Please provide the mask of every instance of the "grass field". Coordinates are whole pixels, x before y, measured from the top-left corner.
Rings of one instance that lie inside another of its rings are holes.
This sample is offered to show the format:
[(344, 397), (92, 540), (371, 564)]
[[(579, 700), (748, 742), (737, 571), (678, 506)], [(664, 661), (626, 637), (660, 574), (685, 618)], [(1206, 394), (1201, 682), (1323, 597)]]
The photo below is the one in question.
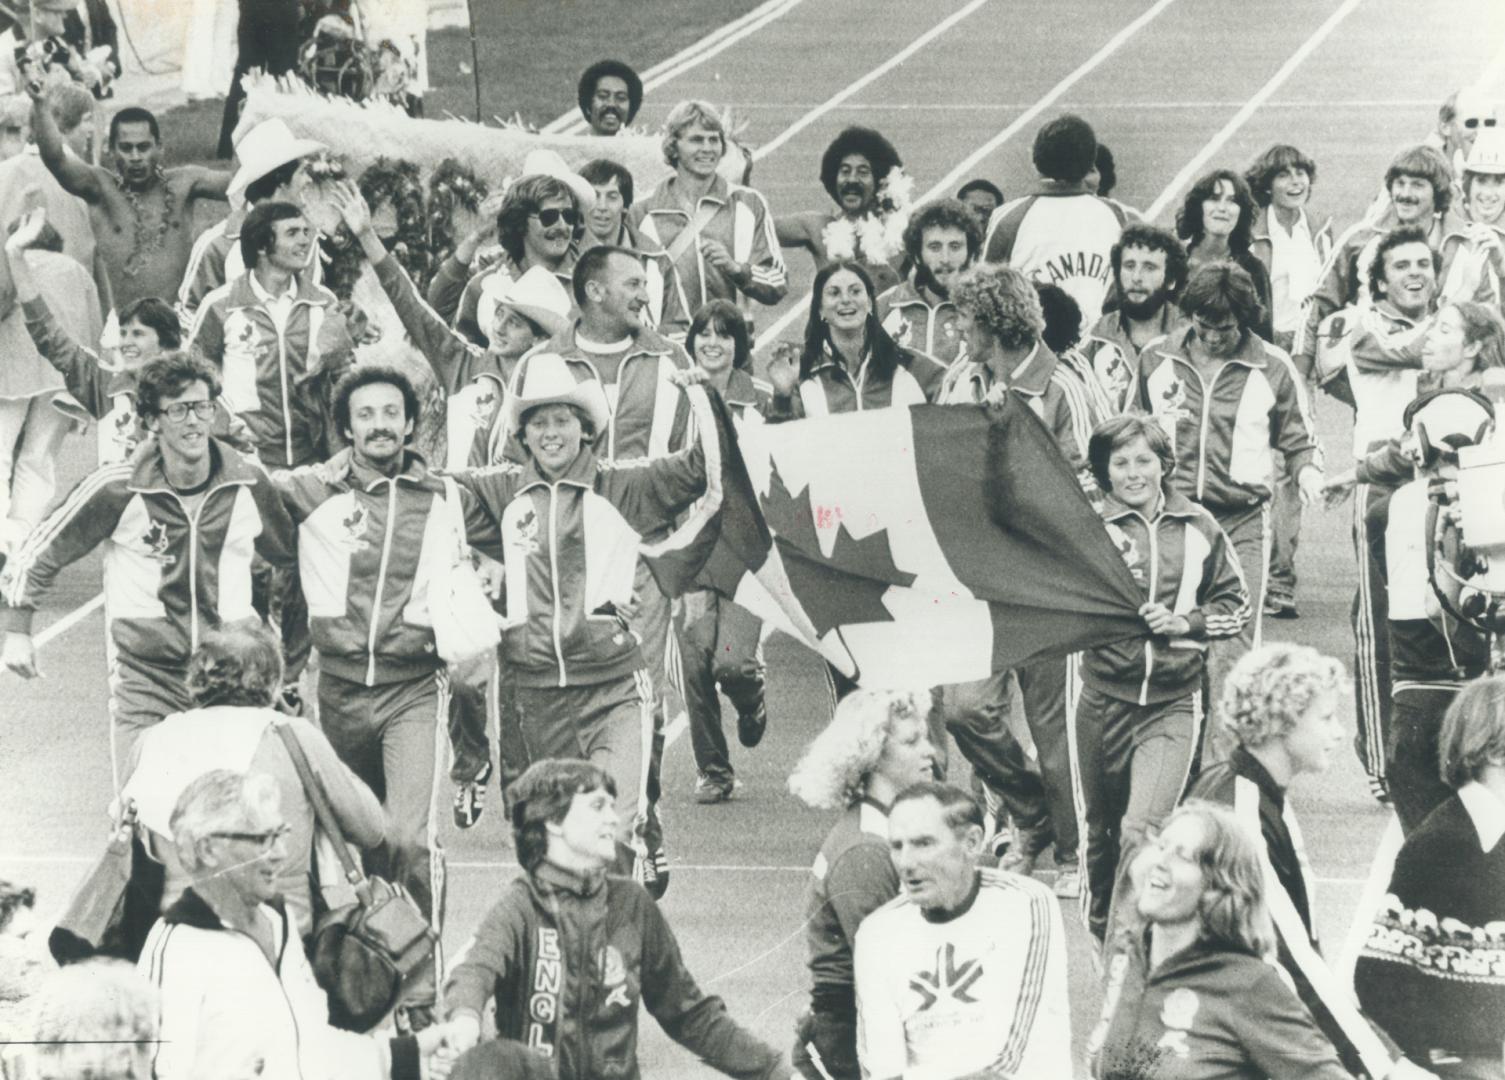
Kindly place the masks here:
[[(754, 181), (780, 212), (825, 206), (817, 175), (820, 150), (847, 122), (877, 125), (897, 144), (920, 192), (950, 192), (968, 175), (988, 175), (1013, 195), (1028, 189), (1028, 141), (1043, 119), (1068, 108), (1089, 117), (1117, 155), (1122, 200), (1137, 207), (1172, 206), (1186, 186), (1182, 172), (1226, 163), (1239, 168), (1272, 141), (1295, 141), (1320, 162), (1316, 201), (1343, 226), (1357, 220), (1394, 150), (1426, 133), (1446, 92), (1479, 79), (1501, 94), (1505, 8), (1469, 0), (1324, 0), (1303, 5), (1257, 0), (1234, 4), (1199, 0), (794, 0), (778, 17), (703, 64), (683, 69), (652, 92), (638, 123), (656, 125), (676, 100), (693, 96), (732, 106), (748, 123), (747, 139), (770, 150), (758, 161)], [(745, 790), (732, 804), (699, 808), (690, 796), (695, 771), (684, 739), (669, 748), (663, 801), (675, 872), (664, 907), (700, 982), (726, 998), (735, 1015), (781, 1048), (805, 1002), (802, 896), (809, 864), (831, 820), (798, 805), (784, 785), (797, 756), (825, 718), (815, 658), (786, 639), (769, 647), (771, 731), (757, 752), (734, 751)], [(65, 572), (42, 617), (44, 681), (24, 685), (0, 675), (0, 820), (11, 826), (0, 854), (0, 877), (37, 883), (44, 909), (61, 904), (101, 842), (109, 785), (101, 617), (82, 608), (98, 591), (98, 563), (91, 559)], [(488, 4), (487, 86), (501, 87), (486, 109), (545, 121), (572, 106), (575, 74), (589, 60), (611, 51), (645, 68), (698, 36), (662, 16), (670, 8), (704, 28), (752, 5), (678, 0), (673, 3)], [(1298, 782), (1294, 795), (1317, 879), (1316, 919), (1332, 952), (1344, 941), (1385, 816), (1367, 795), (1356, 763), (1347, 755), (1327, 777)], [(1355, 582), (1346, 511), (1309, 514), (1299, 555), (1301, 620), (1267, 625), (1267, 633), (1349, 657), (1347, 607)], [(501, 881), (515, 872), (502, 822), (492, 812), (471, 832), (454, 831), (441, 805), (452, 888), (445, 943), (453, 952), (477, 924)], [(1080, 1048), (1097, 1016), (1097, 991), (1074, 910), (1068, 904), (1074, 1041)], [(439, 86), (430, 101), (466, 113), (470, 90), (457, 65), (469, 51), (447, 37), (432, 46)], [(688, 1077), (706, 1071), (646, 1022), (641, 1057), (648, 1077)], [(781, 308), (757, 312), (760, 332), (792, 330), (812, 268), (800, 254), (791, 259), (791, 295)], [(1334, 471), (1348, 464), (1348, 420), (1341, 406), (1319, 400), (1319, 427)], [(77, 479), (93, 448), (75, 440), (64, 453), (61, 483)]]

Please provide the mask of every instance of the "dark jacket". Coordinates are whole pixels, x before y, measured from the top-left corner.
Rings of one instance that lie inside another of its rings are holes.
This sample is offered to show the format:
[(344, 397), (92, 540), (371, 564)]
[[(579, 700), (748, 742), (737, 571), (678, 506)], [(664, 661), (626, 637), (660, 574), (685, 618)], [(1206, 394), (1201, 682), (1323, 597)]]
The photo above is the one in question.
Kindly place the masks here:
[(1350, 991), (1331, 973), (1321, 956), (1312, 921), (1304, 852), (1299, 826), (1283, 790), (1261, 763), (1241, 746), (1228, 759), (1205, 770), (1195, 783), (1189, 795), (1231, 807), (1250, 832), (1258, 831), (1263, 843), (1266, 898), (1278, 937), (1280, 963), (1295, 984), (1295, 990), (1324, 1034), (1338, 1050), (1345, 1065), (1356, 1072), (1361, 1069), (1373, 1076), (1387, 1075), (1400, 1053), (1393, 1042), (1355, 1008)]
[(1243, 953), (1215, 949), (1198, 942), (1166, 959), (1155, 971), (1148, 971), (1148, 946), (1144, 940), (1124, 940), (1109, 961), (1102, 1016), (1087, 1046), (1095, 1080), (1349, 1080), (1349, 1075), (1275, 964)]
[(1250, 618), (1249, 594), (1226, 535), (1208, 511), (1173, 491), (1165, 495), (1159, 512), (1152, 521), (1108, 494), (1100, 511), (1109, 533), (1146, 601), (1158, 601), (1188, 620), (1189, 629), (1184, 638), (1173, 639), (1163, 636), (1131, 639), (1087, 650), (1083, 655), (1083, 681), (1112, 698), (1143, 704), (1173, 701), (1195, 691), (1201, 682), (1209, 639), (1237, 636)]
[(499, 1038), (521, 1043), (556, 1062), (560, 1080), (636, 1080), (638, 1007), (641, 1001), (669, 1036), (719, 1071), (733, 1077), (762, 1078), (779, 1074), (781, 1056), (736, 1024), (719, 997), (704, 994), (682, 962), (677, 941), (660, 910), (641, 886), (626, 878), (596, 874), (583, 877), (545, 862), (528, 874), (510, 881), (444, 985), (444, 1015), (470, 1013), (479, 1018), (489, 998), (496, 998)]

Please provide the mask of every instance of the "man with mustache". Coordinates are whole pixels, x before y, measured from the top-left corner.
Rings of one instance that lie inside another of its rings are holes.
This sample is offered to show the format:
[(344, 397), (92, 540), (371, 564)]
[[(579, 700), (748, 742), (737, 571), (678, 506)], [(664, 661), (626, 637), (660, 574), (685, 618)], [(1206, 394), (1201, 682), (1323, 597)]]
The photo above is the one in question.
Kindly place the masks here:
[(605, 59), (592, 64), (582, 73), (577, 90), (579, 108), (593, 136), (616, 136), (632, 123), (642, 105), (644, 89), (640, 77), (630, 66), (620, 60)]
[(897, 244), (890, 251), (882, 236), (886, 213), (881, 204), (881, 190), (893, 169), (903, 166), (897, 151), (885, 137), (873, 129), (855, 126), (846, 128), (828, 146), (821, 160), (820, 180), (836, 207), (829, 211), (809, 211), (775, 218), (775, 227), (781, 247), (807, 249), (814, 259), (816, 271), (839, 259), (854, 259), (864, 264), (880, 293), (899, 283), (903, 249)]
[[(495, 526), (470, 497), (450, 492), (409, 443), (420, 420), (420, 401), (409, 379), (395, 368), (362, 363), (341, 380), (334, 392), (333, 417), (338, 433), (349, 445), (326, 461), (275, 476), (287, 509), (298, 528), (298, 551), (313, 643), (319, 654), (317, 688), (319, 724), (343, 761), (381, 797), (390, 827), (384, 847), (367, 861), (367, 870), (404, 884), (439, 932), (443, 909), (443, 854), (431, 812), (442, 766), (436, 753), (436, 728), (447, 716), (450, 677), (436, 649), (427, 583), (446, 570), (463, 538), (455, 535), (459, 515), (472, 535), (495, 536)], [(409, 994), (410, 1014), (418, 1027), (430, 1016), (436, 989), (431, 965)]]
[(195, 238), (192, 203), (200, 199), (223, 200), (232, 174), (192, 165), (164, 169), (161, 163), (163, 146), (157, 117), (139, 106), (122, 109), (111, 120), (107, 145), (115, 158), (115, 170), (88, 164), (68, 146), (47, 104), (45, 85), (35, 78), (26, 85), (32, 101), (32, 130), (42, 161), (65, 190), (89, 204), (97, 250), (108, 272), (114, 310), (122, 309), (142, 297), (174, 297), (184, 274)]
[[(1384, 178), (1388, 204), (1348, 230), (1337, 241), (1323, 268), (1318, 286), (1307, 308), (1305, 323), (1296, 336), (1291, 355), (1301, 373), (1310, 379), (1319, 341), (1318, 325), (1335, 312), (1352, 304), (1366, 305), (1362, 275), (1371, 263), (1382, 237), (1400, 227), (1420, 227), (1430, 245), (1441, 257), (1440, 280), (1448, 280), (1451, 263), (1468, 236), (1468, 224), (1453, 206), (1453, 175), (1441, 152), (1424, 144), (1403, 150), (1389, 165)], [(1481, 287), (1479, 294), (1440, 298), (1489, 302), (1488, 293)]]
[(884, 327), (899, 345), (928, 355), (948, 367), (963, 354), (965, 342), (957, 326), (957, 310), (950, 300), (950, 285), (959, 273), (972, 265), (981, 250), (982, 232), (973, 213), (959, 200), (942, 199), (923, 206), (909, 219), (904, 236), (905, 251), (914, 267), (913, 277), (892, 287), (878, 296), (878, 316)]
[(1116, 413), (1126, 411), (1132, 403), (1140, 351), (1151, 342), (1168, 334), (1179, 318), (1175, 301), (1187, 277), (1187, 255), (1180, 241), (1167, 230), (1137, 222), (1126, 227), (1109, 254), (1118, 301), (1084, 336), (1078, 351), (1086, 358)]
[[(454, 252), (443, 261), (426, 291), (429, 305), (473, 343), (484, 348), (488, 345), (490, 328), (482, 325), (478, 316), (484, 300), (488, 309), (494, 308), (497, 298), (528, 270), (540, 265), (553, 274), (567, 291), (571, 286), (571, 273), (596, 195), (594, 185), (570, 169), (554, 150), (536, 150), (525, 157), (522, 174), (507, 190), (494, 220), (485, 221), (460, 241)], [(501, 258), (472, 272), (472, 264), (484, 246), (499, 244), (503, 253)]]

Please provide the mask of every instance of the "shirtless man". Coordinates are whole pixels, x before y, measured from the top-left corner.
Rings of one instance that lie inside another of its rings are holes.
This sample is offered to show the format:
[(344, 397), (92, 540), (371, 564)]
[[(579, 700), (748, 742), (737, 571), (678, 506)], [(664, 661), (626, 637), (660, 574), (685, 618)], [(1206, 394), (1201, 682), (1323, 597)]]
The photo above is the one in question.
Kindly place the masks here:
[(88, 203), (99, 255), (109, 273), (113, 309), (120, 310), (142, 297), (175, 297), (185, 272), (194, 238), (191, 202), (202, 197), (223, 200), (232, 173), (185, 165), (165, 170), (160, 165), (162, 145), (157, 120), (149, 111), (133, 107), (117, 111), (110, 124), (109, 147), (116, 161), (116, 171), (88, 164), (69, 150), (45, 102), (43, 83), (34, 79), (26, 85), (32, 101), (32, 132), (43, 161), (65, 190)]

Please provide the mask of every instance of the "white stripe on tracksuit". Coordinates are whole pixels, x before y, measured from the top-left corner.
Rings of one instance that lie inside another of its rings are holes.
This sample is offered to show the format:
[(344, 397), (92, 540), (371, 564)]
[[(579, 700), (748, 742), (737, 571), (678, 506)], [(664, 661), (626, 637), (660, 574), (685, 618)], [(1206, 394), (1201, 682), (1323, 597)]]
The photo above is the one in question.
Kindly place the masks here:
[(1355, 664), (1359, 687), (1358, 718), (1365, 728), (1367, 759), (1361, 763), (1369, 775), (1383, 781), (1387, 772), (1385, 737), (1383, 730), (1381, 693), (1375, 632), (1383, 629), (1376, 626), (1373, 599), (1376, 582), (1372, 579), (1367, 514), (1371, 484), (1355, 484), (1353, 525), (1355, 554), (1358, 565), (1358, 581), (1357, 592), (1359, 609), (1354, 620), (1355, 648)]
[[(1386, 1076), (1395, 1064), (1388, 1050), (1359, 1011), (1349, 989), (1340, 984), (1316, 950), (1293, 902), (1276, 874), (1264, 841), (1260, 818), (1260, 793), (1257, 784), (1244, 777), (1235, 777), (1235, 814), (1251, 837), (1255, 837), (1264, 879), (1267, 903), (1274, 925), (1294, 964), (1299, 970), (1359, 1055), (1367, 1072), (1375, 1077)], [(1311, 879), (1307, 874), (1298, 831), (1288, 804), (1285, 817), (1309, 890)]]

